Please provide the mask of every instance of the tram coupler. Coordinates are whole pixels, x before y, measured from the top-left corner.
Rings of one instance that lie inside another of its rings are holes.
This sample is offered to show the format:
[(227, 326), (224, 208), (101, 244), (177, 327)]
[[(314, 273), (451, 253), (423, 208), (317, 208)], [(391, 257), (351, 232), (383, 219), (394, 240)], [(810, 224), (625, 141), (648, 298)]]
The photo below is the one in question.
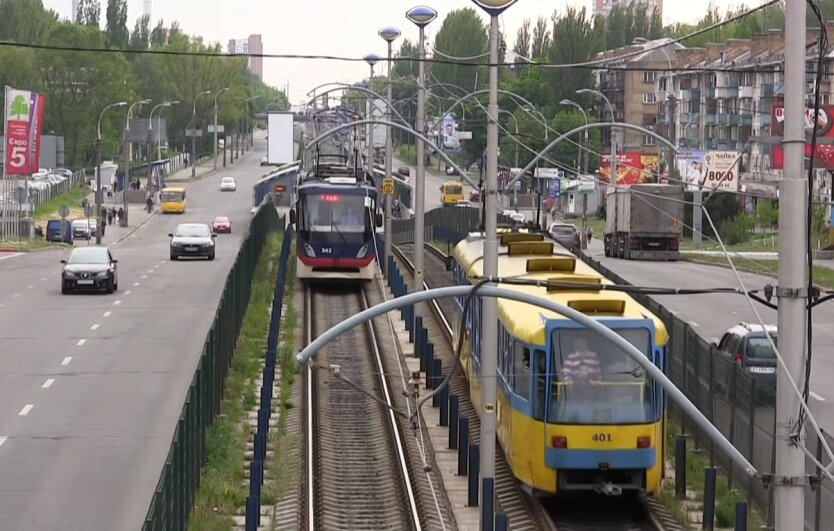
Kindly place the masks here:
[(608, 496), (618, 496), (622, 495), (623, 488), (610, 482), (605, 482), (594, 488), (595, 492)]

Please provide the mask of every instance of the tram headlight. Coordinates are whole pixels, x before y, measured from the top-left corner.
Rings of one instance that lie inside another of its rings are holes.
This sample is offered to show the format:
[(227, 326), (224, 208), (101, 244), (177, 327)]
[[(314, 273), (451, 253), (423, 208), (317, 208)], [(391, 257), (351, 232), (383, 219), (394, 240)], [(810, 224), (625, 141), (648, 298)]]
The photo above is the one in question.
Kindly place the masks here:
[(304, 245), (305, 251), (307, 255), (311, 257), (315, 257), (317, 256), (313, 248), (310, 244), (305, 242)]
[(367, 255), (368, 249), (368, 245), (366, 244), (361, 247), (356, 256), (358, 258), (363, 258)]

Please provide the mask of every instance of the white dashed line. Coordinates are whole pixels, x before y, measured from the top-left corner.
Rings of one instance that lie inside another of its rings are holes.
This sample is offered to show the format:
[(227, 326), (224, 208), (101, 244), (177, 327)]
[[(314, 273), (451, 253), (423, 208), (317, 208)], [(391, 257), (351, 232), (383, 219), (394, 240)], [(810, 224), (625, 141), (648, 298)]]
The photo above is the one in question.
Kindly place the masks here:
[(95, 331), (96, 330), (100, 327), (100, 324), (96, 323), (91, 326), (90, 329), (91, 330)]
[(62, 366), (66, 366), (69, 365), (69, 364), (73, 358), (70, 356), (68, 356), (63, 359), (61, 363)]
[(27, 286), (27, 289), (31, 289), (35, 286), (33, 285), (31, 285), (31, 284)]
[(140, 284), (139, 282), (135, 282), (134, 281), (133, 286), (139, 286)]
[(17, 293), (13, 295), (13, 298), (17, 298), (21, 296), (19, 295), (21, 294)]
[(126, 297), (127, 296), (131, 294), (131, 290), (127, 290), (125, 293)]
[(41, 276), (40, 281), (46, 281), (47, 279), (47, 277), (42, 277)]
[(19, 416), (27, 416), (34, 406), (33, 404), (26, 404), (21, 410), (19, 413)]
[(87, 339), (79, 339), (76, 345), (80, 347), (81, 346), (82, 346), (86, 343)]
[(154, 269), (150, 269), (149, 271), (148, 269), (148, 274), (150, 274), (154, 273)]
[(55, 379), (49, 378), (51, 379), (47, 379), (42, 386), (43, 389), (47, 389), (51, 387), (55, 381)]
[(148, 278), (148, 276), (146, 275), (144, 275), (141, 277), (143, 280)]
[(122, 301), (121, 300), (117, 300), (115, 301), (114, 301), (113, 305), (115, 306), (120, 305)]
[(0, 436), (0, 448), (8, 439), (8, 437), (6, 436)]
[(103, 313), (102, 317), (106, 318), (110, 316), (113, 313), (109, 311), (107, 311)]
[(818, 394), (812, 391), (810, 393), (809, 391), (810, 398), (811, 397), (818, 401), (825, 402), (826, 400), (825, 398)]

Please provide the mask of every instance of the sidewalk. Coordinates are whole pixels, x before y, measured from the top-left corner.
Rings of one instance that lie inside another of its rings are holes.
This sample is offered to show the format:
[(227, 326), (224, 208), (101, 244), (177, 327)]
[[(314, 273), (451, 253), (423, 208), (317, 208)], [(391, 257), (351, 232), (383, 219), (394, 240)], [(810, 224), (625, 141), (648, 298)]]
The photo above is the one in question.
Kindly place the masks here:
[[(113, 245), (124, 239), (146, 222), (153, 215), (158, 212), (158, 203), (155, 203), (153, 213), (148, 213), (144, 204), (129, 204), (128, 223), (128, 227), (122, 227), (114, 220), (112, 225), (108, 224), (105, 228), (104, 234), (102, 238), (102, 245)], [(121, 194), (117, 193), (111, 198), (105, 196), (102, 208), (110, 209), (114, 207), (117, 211), (124, 206), (121, 199)], [(92, 206), (95, 214), (95, 194), (91, 193), (86, 197)], [(80, 240), (76, 240), (76, 245), (83, 245), (84, 241)], [(93, 238), (91, 242), (96, 241)]]
[[(183, 168), (165, 177), (165, 183), (183, 183), (203, 178), (215, 173), (213, 159), (209, 159), (198, 162), (195, 168), (195, 177), (192, 178), (192, 169), (190, 165)], [(217, 172), (223, 170), (223, 158), (221, 154), (218, 158), (218, 165)], [(227, 169), (229, 166), (228, 157), (227, 159)], [(247, 152), (244, 157), (249, 153)]]

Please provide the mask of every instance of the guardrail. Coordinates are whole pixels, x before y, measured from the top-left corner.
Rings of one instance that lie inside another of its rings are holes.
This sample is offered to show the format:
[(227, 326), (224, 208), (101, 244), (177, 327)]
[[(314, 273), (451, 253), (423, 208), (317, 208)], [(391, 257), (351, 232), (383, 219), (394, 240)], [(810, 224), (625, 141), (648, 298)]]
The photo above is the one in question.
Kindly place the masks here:
[(174, 433), (173, 439), (143, 525), (143, 531), (157, 531), (185, 529), (206, 457), (205, 447), (206, 431), (212, 424), (220, 408), (227, 373), (231, 363), (242, 322), (250, 298), (252, 277), (268, 234), (284, 227), (286, 223), (283, 216), (279, 216), (274, 208), (266, 207), (256, 213), (227, 278), (212, 325), (207, 335), (202, 352)]

